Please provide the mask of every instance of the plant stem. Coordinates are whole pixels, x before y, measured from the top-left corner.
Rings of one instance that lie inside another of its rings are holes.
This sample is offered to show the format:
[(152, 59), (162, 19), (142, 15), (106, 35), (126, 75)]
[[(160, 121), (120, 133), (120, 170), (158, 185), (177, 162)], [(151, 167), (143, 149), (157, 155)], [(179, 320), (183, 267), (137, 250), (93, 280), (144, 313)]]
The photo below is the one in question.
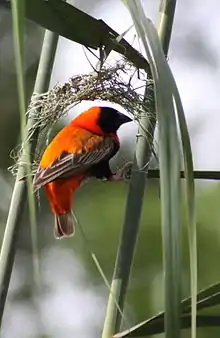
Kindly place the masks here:
[(170, 42), (172, 29), (175, 11), (176, 5), (176, 0), (161, 0), (160, 5), (160, 10), (159, 8), (160, 15), (158, 29), (158, 34), (160, 38), (163, 49), (165, 56), (167, 56)]
[[(116, 299), (121, 311), (123, 311), (125, 299), (134, 253), (138, 233), (145, 188), (145, 181), (147, 176), (148, 168), (146, 165), (149, 161), (152, 151), (152, 146), (156, 121), (156, 114), (154, 104), (149, 106), (147, 117), (142, 117), (140, 123), (140, 128), (139, 133), (141, 136), (137, 139), (135, 155), (134, 157), (131, 177), (127, 199), (124, 223), (118, 249), (112, 281), (107, 307), (105, 320), (102, 334), (102, 338), (110, 338), (115, 332), (119, 331), (121, 323), (121, 316), (115, 304)], [(168, 53), (170, 39), (175, 8), (175, 1), (167, 0), (168, 1), (162, 0), (160, 7), (160, 22), (158, 32), (165, 55)], [(146, 90), (145, 95), (145, 99), (152, 99), (152, 91)]]
[(135, 154), (133, 162), (126, 207), (125, 217), (115, 265), (111, 287), (106, 313), (105, 321), (102, 336), (102, 338), (107, 338), (111, 337), (113, 333), (119, 330), (121, 322), (121, 315), (115, 304), (116, 299), (120, 309), (123, 311), (124, 303), (134, 251), (137, 238), (145, 188), (145, 184), (147, 168), (146, 164), (149, 162), (152, 150), (152, 145), (156, 121), (154, 102), (152, 104), (153, 90), (152, 84), (151, 86), (146, 86), (145, 97), (151, 104), (146, 115), (141, 118)]
[[(23, 210), (27, 199), (27, 186), (25, 180), (19, 180), (19, 178), (24, 177), (25, 174), (23, 166), (19, 166), (17, 177), (14, 187), (7, 221), (0, 256), (0, 326), (1, 324), (10, 280), (15, 256), (18, 233), (21, 226)], [(58, 35), (46, 30), (43, 43), (34, 90), (35, 93), (42, 93), (48, 90), (58, 40)], [(29, 143), (30, 149), (30, 153), (34, 154), (39, 131), (37, 129)], [(38, 111), (32, 111), (29, 115), (27, 126), (27, 131), (33, 127), (34, 123), (34, 118)], [(25, 156), (25, 153), (20, 156)]]
[[(195, 170), (194, 172), (193, 170), (193, 175), (194, 179), (205, 180), (220, 180), (220, 171), (209, 171)], [(147, 178), (160, 178), (160, 173), (159, 169), (149, 169), (147, 173), (146, 172)], [(180, 177), (181, 179), (185, 179), (185, 173), (184, 171), (180, 171)], [(126, 178), (130, 179), (129, 174), (128, 175), (127, 173)]]

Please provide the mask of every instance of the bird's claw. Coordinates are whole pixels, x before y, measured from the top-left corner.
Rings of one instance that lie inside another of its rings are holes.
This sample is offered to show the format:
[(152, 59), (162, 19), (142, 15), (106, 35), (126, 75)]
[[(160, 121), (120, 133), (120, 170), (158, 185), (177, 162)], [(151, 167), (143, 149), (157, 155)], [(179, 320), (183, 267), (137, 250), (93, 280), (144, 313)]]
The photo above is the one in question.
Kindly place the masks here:
[(130, 180), (132, 167), (133, 162), (129, 162), (125, 164), (123, 168), (120, 169), (114, 174), (110, 177), (109, 178), (105, 178), (99, 179), (103, 182), (112, 181), (126, 181)]
[(125, 181), (129, 180), (131, 176), (132, 164), (132, 162), (129, 162), (125, 164), (123, 168), (119, 169), (113, 176), (111, 180), (116, 181), (124, 180)]
[(133, 163), (131, 162), (127, 162), (121, 170), (122, 176), (123, 176), (123, 180), (128, 181), (126, 180), (130, 180), (131, 176), (132, 167)]
[(111, 181), (121, 181), (123, 178), (121, 172), (121, 170), (119, 170), (111, 177)]

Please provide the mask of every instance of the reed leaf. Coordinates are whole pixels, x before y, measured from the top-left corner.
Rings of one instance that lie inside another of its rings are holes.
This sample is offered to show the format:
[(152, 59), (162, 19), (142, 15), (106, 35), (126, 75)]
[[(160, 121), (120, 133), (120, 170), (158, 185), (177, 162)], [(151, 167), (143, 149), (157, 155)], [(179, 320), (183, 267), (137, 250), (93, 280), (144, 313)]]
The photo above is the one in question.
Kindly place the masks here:
[[(136, 149), (133, 164), (127, 200), (126, 206), (125, 217), (120, 241), (118, 249), (110, 292), (106, 312), (105, 320), (102, 334), (102, 338), (108, 338), (120, 328), (121, 320), (125, 318), (120, 314), (123, 309), (133, 256), (137, 238), (145, 188), (145, 182), (148, 165), (146, 165), (149, 161), (151, 155), (156, 119), (154, 104), (149, 107), (149, 111), (139, 119), (139, 136), (137, 140)], [(146, 85), (145, 94), (145, 100), (152, 99), (152, 91), (150, 87)], [(118, 306), (114, 305), (117, 301)]]
[[(191, 320), (192, 338), (196, 338), (196, 308), (197, 286), (197, 242), (196, 219), (195, 194), (193, 164), (193, 159), (189, 135), (182, 104), (176, 84), (172, 74), (168, 69), (173, 89), (173, 94), (176, 106), (176, 111), (177, 111), (181, 137), (184, 160), (184, 167), (186, 182), (186, 188), (188, 220), (188, 234), (190, 257), (190, 274), (191, 296), (192, 317)], [(161, 19), (159, 23), (158, 32), (161, 41), (163, 41), (163, 49), (166, 56), (167, 54), (168, 48), (170, 41), (170, 34), (167, 36), (164, 35), (165, 30), (171, 33), (175, 8), (176, 6), (176, 0), (161, 0), (160, 7), (160, 13)]]
[[(163, 320), (159, 320), (151, 322), (150, 318), (149, 320), (148, 320), (137, 325), (128, 330), (126, 330), (113, 336), (113, 338), (127, 338), (144, 337), (159, 334), (164, 332), (164, 322)], [(220, 317), (220, 316), (212, 315), (197, 315), (197, 327), (219, 327)], [(191, 326), (191, 315), (187, 315), (181, 316), (181, 328), (184, 329), (189, 329)]]
[(195, 195), (194, 179), (193, 164), (193, 160), (191, 147), (189, 135), (186, 122), (182, 104), (174, 79), (171, 76), (173, 87), (174, 98), (176, 105), (181, 136), (183, 153), (184, 159), (184, 164), (186, 192), (187, 211), (188, 217), (188, 236), (190, 256), (190, 275), (191, 297), (191, 311), (192, 319), (191, 317), (192, 333), (191, 331), (192, 338), (196, 338), (196, 313), (197, 291), (197, 239), (196, 218)]
[[(186, 189), (186, 195), (188, 218), (188, 233), (190, 256), (190, 278), (192, 306), (192, 321), (191, 319), (192, 327), (192, 337), (195, 338), (196, 336), (196, 308), (197, 286), (197, 235), (196, 228), (195, 195), (194, 181), (193, 166), (193, 160), (190, 139), (187, 126), (184, 112), (182, 104), (178, 90), (172, 73), (167, 66), (167, 76), (170, 80), (170, 85), (172, 89), (173, 97), (175, 103), (175, 107), (178, 117), (178, 121), (180, 130), (182, 145), (184, 160), (184, 166)], [(169, 30), (171, 30), (172, 25), (169, 24), (167, 17), (169, 14), (169, 12), (172, 17), (172, 7), (174, 7), (175, 9), (176, 1), (170, 1), (162, 0), (160, 9), (163, 24), (159, 25), (159, 35), (161, 31), (163, 39), (167, 39), (163, 35), (163, 26), (167, 25)], [(169, 41), (165, 42), (169, 44)]]
[[(153, 334), (160, 333), (164, 331), (164, 312), (160, 312), (160, 313), (140, 323), (129, 329), (115, 335), (114, 338), (131, 337), (136, 337), (148, 335)], [(197, 296), (197, 310), (203, 310), (207, 308), (215, 306), (220, 304), (220, 283), (216, 283), (200, 291)], [(191, 297), (185, 299), (181, 302), (182, 316), (182, 328), (190, 328), (192, 316), (191, 315), (191, 307), (192, 301)], [(219, 321), (218, 323), (219, 317), (217, 316), (203, 316), (197, 315), (197, 327), (204, 326), (219, 326)], [(187, 318), (187, 326), (184, 326), (183, 322), (183, 318)]]
[[(181, 270), (180, 239), (180, 153), (177, 132), (177, 126), (171, 86), (170, 82), (166, 78), (166, 61), (163, 54), (161, 55), (160, 45), (154, 45), (154, 39), (152, 39), (152, 32), (146, 31), (146, 26), (148, 23), (141, 6), (138, 1), (124, 1), (128, 7), (137, 31), (144, 45), (149, 62), (154, 81), (155, 89), (155, 97), (158, 117), (159, 129), (160, 163), (161, 186), (162, 198), (162, 212), (164, 224), (165, 267), (166, 275), (166, 308), (167, 312), (166, 329), (167, 337), (178, 337), (180, 334), (180, 274)], [(130, 188), (127, 203), (126, 216), (116, 262), (112, 285), (113, 289), (121, 307), (123, 306), (124, 300), (137, 233), (142, 201), (139, 197), (143, 197), (141, 187), (135, 183), (135, 178), (131, 179)], [(114, 312), (113, 304), (111, 298), (109, 299), (106, 318), (103, 333), (103, 337), (108, 337), (119, 326), (117, 316)], [(132, 194), (136, 195), (136, 202), (132, 209), (128, 201), (132, 201), (134, 196)], [(129, 229), (133, 228), (133, 241), (129, 236)], [(137, 193), (132, 192), (132, 183), (135, 184)], [(132, 173), (135, 175), (136, 157)], [(163, 43), (165, 44), (164, 49), (169, 49), (165, 39)], [(140, 149), (137, 143), (136, 153)], [(146, 38), (147, 32), (149, 36), (149, 42)], [(142, 153), (141, 159), (146, 158)], [(171, 30), (167, 32), (170, 34)]]
[[(117, 41), (118, 34), (102, 20), (96, 19), (73, 6), (60, 0), (28, 0), (26, 4), (26, 10), (25, 14), (27, 18), (33, 21), (39, 25), (60, 35), (71, 40), (81, 44), (89, 48), (98, 49), (102, 51), (102, 47), (109, 46), (115, 51), (124, 56), (138, 68), (149, 70), (149, 65), (145, 58), (124, 39)], [(10, 5), (7, 0), (2, 0), (5, 7), (10, 8)]]
[[(189, 232), (190, 261), (191, 277), (191, 284), (192, 306), (192, 337), (196, 338), (196, 305), (197, 283), (197, 256), (196, 233), (195, 199), (194, 187), (193, 170), (193, 165), (192, 154), (189, 135), (187, 127), (183, 109), (181, 101), (175, 81), (168, 65), (165, 61), (164, 74), (168, 82), (167, 84), (175, 103), (174, 107), (178, 117), (178, 121), (180, 128), (181, 138), (184, 157), (184, 166), (186, 182), (187, 200), (188, 213), (189, 221)], [(157, 44), (158, 48), (155, 48), (155, 55), (160, 56), (161, 61), (163, 57), (162, 52), (159, 47), (159, 39), (157, 37), (157, 33), (152, 24), (147, 19), (146, 24), (146, 35), (148, 33), (149, 43), (151, 39)], [(165, 14), (163, 16), (168, 14), (171, 10), (172, 2), (170, 1), (162, 1)], [(159, 72), (159, 71), (157, 67), (157, 73), (157, 77)], [(158, 113), (158, 123), (159, 121), (159, 111)], [(173, 3), (175, 9), (175, 0)], [(167, 23), (167, 19), (166, 17), (165, 23)], [(167, 2), (167, 8), (165, 7)], [(173, 26), (169, 24), (169, 27)], [(172, 326), (170, 324), (170, 329)], [(163, 165), (160, 166), (163, 168)], [(166, 87), (162, 87), (161, 89)], [(143, 10), (142, 15), (143, 17)], [(156, 94), (157, 96), (157, 89)], [(160, 123), (159, 126), (160, 129)]]
[(140, 2), (138, 1), (126, 1), (128, 6), (137, 31), (143, 43), (150, 65), (155, 87), (155, 101), (158, 120), (159, 136), (158, 135), (159, 151), (160, 177), (161, 195), (161, 206), (163, 239), (163, 249), (165, 282), (165, 337), (180, 337), (180, 312), (181, 290), (181, 246), (180, 233), (181, 229), (180, 224), (180, 178), (179, 174), (180, 168), (180, 150), (177, 129), (177, 124), (174, 103), (173, 105), (172, 83), (167, 75), (168, 66), (159, 40), (157, 32), (150, 20), (146, 18)]
[(176, 5), (176, 0), (161, 0), (160, 3), (159, 14), (160, 12), (158, 27), (157, 29), (158, 33), (163, 49), (165, 56), (167, 56), (170, 42), (174, 18), (175, 11)]
[[(27, 177), (28, 186), (30, 185), (31, 175), (27, 175), (26, 166), (20, 165), (19, 167), (10, 205), (0, 256), (0, 322), (1, 324), (5, 305), (15, 256), (17, 240), (17, 236), (21, 225), (23, 212), (27, 197), (27, 187), (26, 180), (20, 178)], [(58, 40), (58, 35), (46, 30), (41, 53), (34, 89), (34, 93), (43, 93), (48, 90), (49, 83), (53, 64)], [(34, 154), (39, 131), (37, 129), (27, 143), (27, 136), (32, 129), (35, 122), (35, 115), (39, 112), (35, 110), (29, 113), (26, 129), (23, 132), (22, 139), (25, 139), (23, 152), (20, 159), (24, 158), (23, 163), (31, 163), (27, 161), (26, 145), (28, 144), (30, 150), (30, 154)], [(20, 1), (14, 0), (15, 10)], [(25, 112), (25, 106), (23, 102), (22, 112)], [(34, 257), (36, 258), (36, 251), (34, 251)], [(35, 261), (35, 267), (36, 265), (36, 260)]]
[(24, 145), (23, 154), (22, 154), (24, 169), (27, 175), (27, 188), (28, 198), (29, 214), (31, 229), (31, 239), (32, 243), (33, 259), (34, 281), (35, 287), (39, 287), (40, 276), (39, 269), (39, 259), (38, 246), (37, 225), (36, 218), (35, 201), (32, 186), (31, 162), (29, 144), (26, 140), (26, 125), (25, 88), (25, 84), (24, 65), (25, 61), (24, 56), (24, 31), (25, 9), (26, 0), (16, 1), (18, 0), (13, 0), (12, 3), (13, 30), (14, 44), (14, 50), (15, 60), (17, 75), (17, 81), (19, 101), (20, 121), (20, 129), (21, 139)]
[[(108, 338), (120, 328), (121, 320), (121, 311), (123, 310), (125, 298), (134, 251), (137, 238), (144, 194), (146, 173), (148, 168), (145, 164), (149, 162), (156, 120), (154, 111), (152, 111), (150, 117), (144, 116), (140, 120), (139, 134), (142, 136), (138, 138), (136, 148), (133, 165), (126, 206), (125, 217), (120, 241), (117, 254), (111, 287), (111, 291), (109, 296), (104, 325), (102, 334), (102, 338)], [(120, 307), (120, 313), (115, 305), (115, 299)], [(146, 89), (145, 94), (145, 98), (147, 98), (148, 92)]]
[[(25, 0), (18, 1), (14, 0), (12, 2), (13, 33), (14, 41), (14, 46), (15, 62), (17, 74), (17, 84), (19, 101), (20, 121), (20, 132), (22, 141), (24, 141), (26, 137), (26, 120), (25, 93), (24, 58), (24, 26)], [(31, 172), (31, 164), (29, 150), (29, 146), (28, 141), (25, 145), (22, 157), (26, 164), (25, 165), (23, 170), (28, 174), (27, 188), (28, 194), (29, 216), (30, 217), (31, 233), (32, 242), (33, 258), (34, 280), (34, 284), (37, 285), (39, 284), (39, 259), (37, 243), (37, 231), (36, 220), (35, 203), (32, 189)], [(6, 263), (8, 254), (7, 247), (6, 238), (4, 236), (1, 253), (1, 259)], [(4, 271), (4, 266), (2, 266), (2, 271)]]
[[(216, 171), (210, 170), (212, 171), (198, 170), (194, 170), (193, 173), (193, 177), (194, 179), (205, 180), (220, 180), (220, 171)], [(158, 169), (149, 169), (148, 173), (147, 174), (148, 178), (160, 178), (160, 173)], [(184, 171), (182, 169), (180, 172), (180, 177), (181, 179), (185, 179), (186, 176)], [(127, 178), (129, 178), (129, 171), (127, 174)]]

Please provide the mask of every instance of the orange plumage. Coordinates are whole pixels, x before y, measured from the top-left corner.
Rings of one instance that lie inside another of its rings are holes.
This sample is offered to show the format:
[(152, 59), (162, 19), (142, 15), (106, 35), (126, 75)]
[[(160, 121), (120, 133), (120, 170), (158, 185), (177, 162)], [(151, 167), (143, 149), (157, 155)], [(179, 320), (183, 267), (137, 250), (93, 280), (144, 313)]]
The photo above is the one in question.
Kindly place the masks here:
[(120, 146), (116, 131), (122, 123), (130, 122), (131, 119), (112, 108), (104, 107), (93, 107), (73, 119), (70, 124), (62, 129), (51, 142), (46, 149), (41, 159), (40, 164), (34, 179), (34, 187), (37, 189), (45, 185), (46, 194), (52, 210), (55, 215), (55, 225), (54, 229), (55, 237), (59, 238), (74, 235), (74, 219), (71, 212), (72, 202), (74, 197), (74, 193), (84, 180), (91, 176), (99, 178), (105, 177), (108, 179), (115, 179), (111, 171), (109, 165), (110, 158), (115, 155)]

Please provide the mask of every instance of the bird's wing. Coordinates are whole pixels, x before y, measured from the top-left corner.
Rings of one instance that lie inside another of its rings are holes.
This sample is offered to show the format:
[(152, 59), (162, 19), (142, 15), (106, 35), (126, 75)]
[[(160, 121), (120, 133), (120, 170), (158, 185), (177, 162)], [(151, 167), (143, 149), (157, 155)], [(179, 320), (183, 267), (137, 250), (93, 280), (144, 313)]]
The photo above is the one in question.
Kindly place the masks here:
[(119, 147), (118, 143), (113, 138), (109, 136), (105, 137), (94, 135), (89, 138), (82, 146), (79, 152), (71, 153), (67, 151), (63, 151), (49, 167), (43, 168), (40, 165), (34, 178), (33, 185), (35, 190), (48, 183), (57, 179), (61, 178), (65, 178), (69, 177), (73, 175), (85, 173), (91, 166), (98, 163), (103, 160), (110, 158), (116, 153)]

